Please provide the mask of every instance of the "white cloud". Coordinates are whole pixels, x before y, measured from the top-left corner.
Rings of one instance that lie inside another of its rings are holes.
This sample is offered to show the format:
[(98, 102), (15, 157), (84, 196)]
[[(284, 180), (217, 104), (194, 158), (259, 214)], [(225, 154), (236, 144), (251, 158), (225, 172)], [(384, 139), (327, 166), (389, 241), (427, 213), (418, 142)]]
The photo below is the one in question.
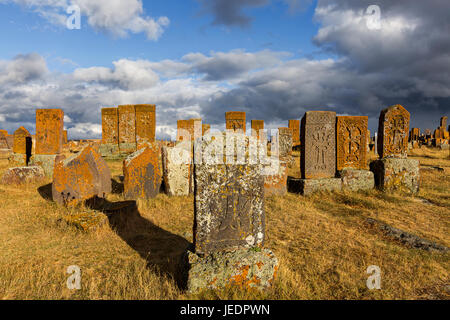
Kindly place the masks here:
[(73, 0), (0, 0), (0, 3), (15, 3), (31, 9), (53, 24), (65, 27), (66, 21), (69, 16), (66, 12), (67, 8), (71, 5), (77, 5), (80, 7), (82, 16), (87, 19), (87, 23), (96, 30), (109, 33), (115, 36), (124, 37), (131, 33), (145, 33), (149, 40), (158, 40), (163, 33), (165, 28), (170, 24), (170, 19), (164, 16), (155, 18), (144, 15), (142, 0)]

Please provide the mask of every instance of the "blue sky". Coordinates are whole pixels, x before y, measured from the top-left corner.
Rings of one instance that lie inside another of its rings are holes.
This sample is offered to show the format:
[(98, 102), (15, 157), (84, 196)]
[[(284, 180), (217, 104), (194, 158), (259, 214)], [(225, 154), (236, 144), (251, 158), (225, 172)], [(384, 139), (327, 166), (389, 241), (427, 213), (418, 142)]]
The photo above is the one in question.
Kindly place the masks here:
[[(70, 72), (76, 67), (111, 66), (111, 62), (122, 58), (135, 59), (145, 59), (156, 61), (167, 59), (175, 60), (190, 52), (198, 52), (206, 54), (212, 51), (224, 52), (239, 48), (251, 52), (266, 49), (291, 52), (294, 57), (312, 54), (318, 51), (311, 41), (319, 26), (313, 20), (315, 3), (308, 5), (304, 10), (291, 13), (284, 2), (276, 2), (269, 6), (257, 8), (249, 8), (244, 11), (251, 13), (252, 22), (250, 26), (242, 28), (238, 26), (211, 26), (212, 18), (210, 14), (204, 14), (199, 2), (195, 0), (166, 0), (164, 1), (143, 1), (143, 7), (146, 14), (157, 17), (166, 16), (171, 20), (170, 25), (158, 41), (149, 41), (144, 34), (131, 34), (122, 38), (113, 36), (107, 33), (96, 30), (87, 23), (87, 18), (82, 16), (81, 30), (69, 30), (63, 26), (53, 25), (46, 19), (24, 7), (14, 3), (0, 4), (0, 38), (9, 40), (0, 42), (0, 59), (11, 59), (19, 53), (28, 52), (36, 52), (47, 58), (48, 67), (52, 71)], [(68, 59), (77, 65), (62, 63), (62, 59)]]
[[(340, 115), (368, 115), (371, 133), (376, 130), (380, 111), (393, 104), (402, 104), (411, 114), (411, 127), (435, 129), (442, 115), (450, 116), (450, 40), (448, 36), (450, 3), (439, 0), (417, 1), (386, 0), (155, 0), (0, 0), (0, 128), (12, 131), (23, 125), (33, 133), (36, 108), (60, 107), (66, 112), (65, 124), (71, 138), (99, 138), (101, 134), (100, 108), (128, 104), (152, 103), (157, 105), (157, 138), (175, 138), (177, 119), (201, 118), (214, 128), (223, 129), (225, 111), (245, 111), (248, 119), (264, 119), (267, 130), (286, 126), (289, 119), (300, 119), (308, 110), (331, 110)], [(79, 5), (82, 14), (80, 30), (68, 30), (65, 25), (68, 15), (65, 10), (71, 4)], [(378, 28), (371, 27), (372, 13), (367, 11), (373, 4), (379, 8)]]

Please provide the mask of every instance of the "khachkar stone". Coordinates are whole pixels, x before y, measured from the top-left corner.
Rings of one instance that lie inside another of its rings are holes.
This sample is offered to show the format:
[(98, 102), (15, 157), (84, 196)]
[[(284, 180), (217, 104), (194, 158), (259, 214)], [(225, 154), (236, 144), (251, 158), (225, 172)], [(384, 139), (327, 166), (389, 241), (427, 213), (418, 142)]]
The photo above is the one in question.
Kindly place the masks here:
[(210, 129), (210, 124), (202, 124), (202, 136), (206, 134)]
[(35, 154), (30, 158), (29, 165), (37, 165), (42, 167), (47, 177), (52, 177), (55, 164), (64, 159), (64, 155), (61, 155), (63, 142), (63, 134), (62, 134), (64, 125), (63, 121), (64, 117), (64, 112), (60, 109), (36, 109), (36, 117)]
[(227, 130), (238, 131), (242, 131), (244, 134), (246, 131), (246, 116), (245, 112), (240, 112), (234, 111), (232, 112), (226, 112), (225, 114), (226, 124), (226, 128)]
[(131, 153), (136, 151), (137, 147), (136, 142), (136, 114), (134, 105), (122, 105), (118, 107), (118, 114), (119, 124), (118, 130), (119, 136), (118, 134), (119, 147), (120, 153), (125, 154)]
[(151, 198), (156, 197), (160, 190), (162, 179), (161, 149), (159, 143), (153, 142), (135, 152), (127, 157), (123, 162), (124, 182), (124, 195), (126, 199)]
[(337, 143), (336, 148), (337, 161), (336, 165), (338, 171), (345, 168), (360, 169), (366, 169), (367, 165), (366, 161), (367, 155), (367, 150), (368, 116), (338, 116), (336, 124)]
[(144, 142), (154, 142), (155, 138), (156, 122), (155, 113), (156, 105), (135, 105), (136, 119), (136, 141), (138, 144)]
[(52, 195), (55, 202), (61, 205), (73, 206), (95, 197), (105, 198), (106, 194), (111, 192), (112, 187), (111, 182), (111, 173), (106, 163), (101, 156), (93, 146), (88, 145), (78, 153), (67, 159), (56, 164), (54, 170), (52, 186)]
[(261, 138), (264, 138), (260, 135), (264, 135), (264, 120), (251, 120), (251, 135), (259, 140), (261, 140)]
[(440, 122), (440, 127), (444, 128), (444, 130), (447, 126), (447, 118), (448, 120), (447, 116), (443, 116), (445, 117), (441, 117)]
[(171, 196), (187, 196), (190, 192), (191, 170), (191, 147), (189, 142), (179, 142), (176, 146), (172, 147), (163, 146), (162, 149), (163, 177), (166, 193)]
[(292, 131), (293, 148), (299, 145), (300, 145), (300, 120), (289, 120), (288, 125), (288, 126)]
[(68, 132), (67, 130), (63, 130), (63, 145), (67, 144), (68, 142)]
[(265, 166), (264, 183), (264, 196), (284, 196), (287, 192), (287, 184), (288, 172), (287, 163), (276, 158), (268, 158), (269, 164)]
[(336, 142), (335, 135), (336, 113), (327, 111), (307, 111), (302, 119), (301, 126), (301, 174), (303, 179), (334, 178), (336, 171)]
[(43, 155), (54, 155), (62, 153), (63, 135), (63, 129), (64, 125), (63, 121), (64, 117), (64, 112), (60, 109), (36, 109), (36, 154)]
[(27, 166), (31, 156), (32, 146), (32, 141), (31, 136), (27, 130), (22, 126), (14, 132), (13, 154), (10, 156), (9, 161), (10, 166)]
[[(221, 136), (215, 136), (215, 140), (208, 141), (204, 138), (202, 142), (203, 156), (204, 161), (195, 165), (194, 241), (195, 253), (188, 251), (183, 270), (189, 292), (195, 292), (200, 289), (214, 289), (223, 287), (234, 286), (244, 289), (254, 288), (263, 289), (271, 285), (278, 269), (278, 260), (270, 250), (262, 248), (265, 236), (264, 183), (261, 163), (249, 164), (249, 159), (245, 159), (244, 164), (214, 164), (209, 161), (216, 157), (221, 158), (230, 152), (223, 149), (226, 141), (220, 141)], [(244, 141), (244, 145), (250, 145), (257, 141), (254, 137), (243, 137), (239, 141)], [(249, 157), (252, 152), (243, 152)], [(209, 151), (215, 154), (205, 155)], [(250, 143), (251, 138), (256, 141)], [(212, 143), (215, 147), (210, 149)]]
[(408, 142), (408, 136), (410, 116), (409, 112), (400, 105), (395, 105), (381, 111), (379, 120), (378, 137), (378, 153), (380, 158), (386, 158), (390, 157), (395, 158), (407, 158)]
[(198, 118), (199, 119), (179, 120), (177, 122), (177, 141), (192, 141), (196, 139), (201, 137), (203, 132), (201, 131), (203, 130), (202, 123), (202, 119)]
[(278, 133), (279, 153), (279, 157), (282, 159), (287, 159), (291, 157), (293, 144), (292, 131), (290, 128), (282, 127), (278, 129)]
[(420, 129), (418, 128), (412, 128), (410, 134), (410, 136), (409, 140), (412, 141), (418, 141), (420, 136)]

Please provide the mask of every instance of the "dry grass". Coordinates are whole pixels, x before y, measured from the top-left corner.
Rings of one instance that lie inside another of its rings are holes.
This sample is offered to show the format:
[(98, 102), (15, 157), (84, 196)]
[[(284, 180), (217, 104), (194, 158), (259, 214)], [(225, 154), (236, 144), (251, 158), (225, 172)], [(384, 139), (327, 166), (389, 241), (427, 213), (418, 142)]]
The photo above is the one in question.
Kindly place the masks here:
[[(370, 217), (450, 247), (449, 227), (450, 201), (450, 162), (445, 151), (420, 149), (413, 152), (423, 165), (437, 165), (444, 168), (444, 172), (424, 171), (421, 192), (415, 197), (399, 194), (384, 194), (374, 190), (366, 193), (340, 193), (315, 195), (308, 198), (293, 194), (266, 199), (267, 247), (271, 248), (280, 260), (279, 274), (272, 288), (261, 293), (232, 290), (210, 291), (190, 296), (180, 290), (170, 276), (157, 270), (169, 264), (170, 255), (176, 246), (192, 241), (193, 196), (172, 198), (162, 194), (152, 201), (138, 201), (140, 216), (136, 221), (135, 234), (125, 234), (108, 222), (93, 232), (85, 233), (57, 221), (65, 214), (65, 210), (41, 198), (36, 190), (40, 185), (14, 186), (0, 186), (0, 298), (7, 299), (285, 299), (449, 299), (449, 254), (411, 249), (390, 240), (366, 226), (365, 219)], [(382, 271), (382, 290), (368, 290), (366, 286), (366, 270), (369, 265), (379, 265)], [(71, 265), (79, 265), (82, 271), (82, 290), (68, 290), (66, 268)], [(120, 174), (121, 162), (108, 162), (114, 175)], [(121, 195), (110, 195), (109, 201), (121, 201)], [(8, 164), (1, 159), (0, 170), (4, 170)], [(298, 176), (298, 166), (292, 169), (291, 175)]]

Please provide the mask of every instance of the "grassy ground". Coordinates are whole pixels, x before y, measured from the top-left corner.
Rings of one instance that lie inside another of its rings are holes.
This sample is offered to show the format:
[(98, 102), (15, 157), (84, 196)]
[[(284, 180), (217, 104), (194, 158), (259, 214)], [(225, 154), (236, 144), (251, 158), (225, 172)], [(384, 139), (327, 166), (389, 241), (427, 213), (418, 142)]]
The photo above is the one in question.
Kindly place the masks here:
[[(209, 291), (194, 295), (188, 295), (180, 290), (170, 276), (171, 255), (192, 240), (193, 197), (169, 197), (163, 194), (150, 201), (138, 201), (139, 216), (134, 218), (134, 233), (123, 233), (110, 220), (94, 231), (84, 232), (59, 221), (67, 211), (42, 198), (36, 190), (41, 185), (11, 186), (0, 185), (0, 298), (5, 299), (246, 299), (450, 299), (449, 253), (430, 252), (409, 248), (388, 239), (365, 224), (365, 219), (371, 217), (422, 237), (450, 247), (450, 160), (448, 151), (421, 149), (412, 151), (411, 156), (420, 160), (422, 167), (441, 166), (444, 172), (430, 170), (422, 171), (422, 189), (416, 197), (400, 194), (386, 194), (375, 191), (360, 193), (345, 192), (315, 195), (308, 198), (293, 194), (266, 199), (267, 247), (271, 248), (280, 260), (280, 268), (274, 287), (261, 293), (233, 290)], [(66, 288), (67, 266), (78, 265), (82, 271), (82, 290), (70, 290)], [(381, 268), (381, 290), (368, 290), (366, 268), (374, 264)], [(108, 162), (114, 174), (120, 174), (121, 162)], [(6, 160), (0, 160), (0, 173), (8, 166)], [(109, 201), (121, 201), (121, 195), (110, 195)], [(297, 166), (291, 170), (291, 176), (299, 176)]]

